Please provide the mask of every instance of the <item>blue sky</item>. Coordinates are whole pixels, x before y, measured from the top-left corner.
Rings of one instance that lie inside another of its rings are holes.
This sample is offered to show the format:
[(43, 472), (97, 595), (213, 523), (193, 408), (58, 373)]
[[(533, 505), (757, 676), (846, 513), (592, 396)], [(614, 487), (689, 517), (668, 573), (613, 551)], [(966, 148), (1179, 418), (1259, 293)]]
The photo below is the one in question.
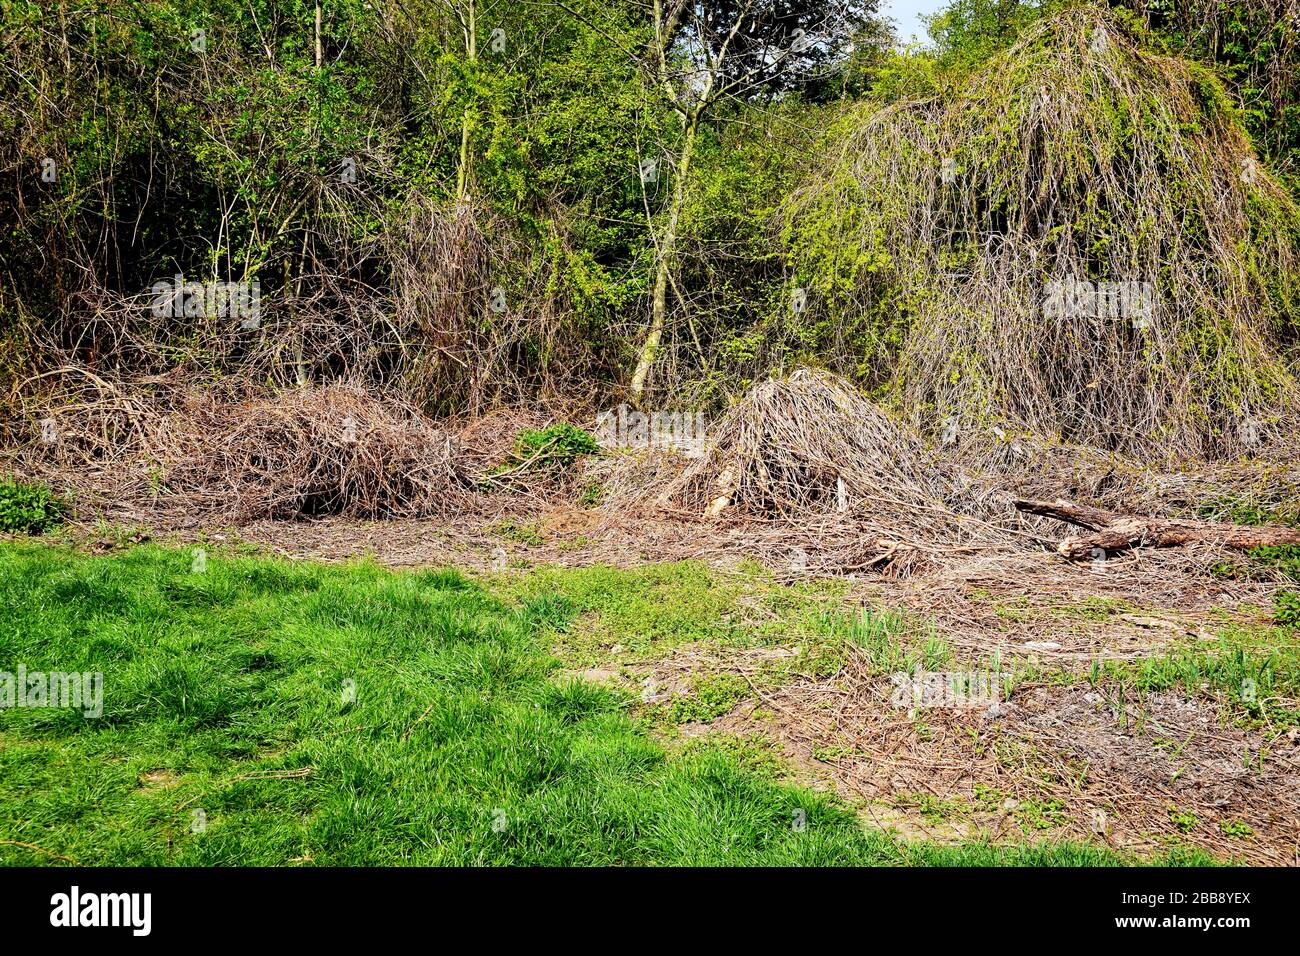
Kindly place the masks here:
[(928, 42), (925, 28), (919, 18), (920, 13), (928, 15), (937, 12), (947, 4), (948, 0), (881, 0), (880, 10), (882, 14), (895, 20), (898, 34), (901, 42), (906, 43), (912, 42), (913, 35), (921, 42)]

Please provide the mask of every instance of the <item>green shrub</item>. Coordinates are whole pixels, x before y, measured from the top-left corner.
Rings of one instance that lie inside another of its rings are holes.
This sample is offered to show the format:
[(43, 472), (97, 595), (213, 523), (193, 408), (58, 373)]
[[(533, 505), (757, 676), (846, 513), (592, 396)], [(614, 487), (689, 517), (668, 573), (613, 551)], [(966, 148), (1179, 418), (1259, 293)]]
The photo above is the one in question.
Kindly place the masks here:
[(583, 429), (568, 423), (558, 423), (539, 430), (522, 430), (517, 438), (515, 452), (524, 461), (536, 459), (533, 464), (567, 466), (571, 464), (581, 455), (599, 453), (599, 446), (594, 437)]
[(41, 534), (63, 522), (66, 511), (66, 503), (45, 486), (28, 484), (12, 479), (0, 479), (0, 532), (25, 532), (31, 534)]
[(1275, 597), (1275, 607), (1273, 617), (1274, 622), (1280, 626), (1295, 628), (1300, 628), (1300, 593), (1292, 591), (1279, 591)]

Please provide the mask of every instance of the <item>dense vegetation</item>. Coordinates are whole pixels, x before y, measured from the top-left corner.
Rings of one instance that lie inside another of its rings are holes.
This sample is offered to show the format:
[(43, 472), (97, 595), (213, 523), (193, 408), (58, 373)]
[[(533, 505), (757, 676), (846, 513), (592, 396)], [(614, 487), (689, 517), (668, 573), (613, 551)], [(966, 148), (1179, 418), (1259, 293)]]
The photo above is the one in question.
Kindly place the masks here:
[[(816, 296), (791, 308), (801, 290), (836, 289), (840, 262), (824, 254), (838, 236), (831, 220), (791, 227), (790, 198), (829, 175), (821, 160), (845, 148), (880, 108), (950, 95), (1064, 4), (1050, 0), (957, 0), (934, 21), (934, 49), (897, 51), (871, 0), (662, 4), (585, 0), (562, 5), (466, 0), (251, 0), (164, 0), (160, 2), (0, 0), (5, 68), (0, 76), (0, 215), (0, 368), (11, 377), (73, 365), (109, 381), (138, 380), (175, 370), (289, 384), (346, 377), (396, 387), (435, 414), (546, 394), (639, 389), (717, 405), (767, 371), (811, 359), (881, 388), (890, 381), (890, 330), (873, 317), (916, 308), (888, 289), (846, 315)], [(1247, 130), (1266, 171), (1294, 178), (1297, 146), (1295, 3), (1113, 0), (1114, 27), (1139, 45), (1201, 61), (1205, 95)], [(176, 274), (195, 282), (259, 282), (262, 316), (255, 328), (216, 315), (157, 315), (150, 290)], [(1242, 253), (1275, 332), (1294, 341), (1294, 299), (1268, 282), (1270, 264), (1249, 247)], [(1231, 376), (1224, 389), (1271, 390), (1268, 375), (1245, 386)], [(852, 253), (873, 269), (871, 245)]]
[(0, 532), (41, 534), (61, 524), (66, 509), (66, 503), (44, 486), (17, 481), (10, 478), (0, 478)]

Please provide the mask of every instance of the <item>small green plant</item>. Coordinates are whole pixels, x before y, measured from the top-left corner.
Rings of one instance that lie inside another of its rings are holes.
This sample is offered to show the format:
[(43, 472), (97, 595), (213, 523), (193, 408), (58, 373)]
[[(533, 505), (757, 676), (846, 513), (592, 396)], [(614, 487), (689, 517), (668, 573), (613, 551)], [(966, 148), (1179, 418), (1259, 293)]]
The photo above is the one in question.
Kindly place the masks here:
[(1184, 834), (1189, 833), (1198, 825), (1198, 818), (1194, 812), (1180, 810), (1175, 806), (1171, 805), (1168, 810), (1170, 821)]
[(982, 810), (988, 812), (994, 812), (1000, 809), (1002, 805), (1008, 798), (1008, 794), (1001, 790), (977, 782), (973, 789), (974, 796), (978, 806)]
[(1063, 613), (1090, 622), (1101, 622), (1131, 609), (1127, 602), (1117, 599), (1098, 596), (1091, 596), (1078, 603), (1065, 605), (1058, 609)]
[(1295, 525), (1300, 517), (1293, 507), (1282, 506), (1276, 507), (1257, 501), (1230, 498), (1208, 503), (1196, 509), (1198, 516), (1210, 521), (1226, 521), (1237, 524), (1248, 525), (1281, 524)]
[(931, 794), (913, 793), (903, 793), (895, 801), (896, 806), (903, 808), (916, 808), (925, 820), (932, 825), (937, 825), (956, 817), (960, 817), (969, 813), (970, 807), (963, 798), (945, 799)]
[(1211, 572), (1218, 577), (1234, 580), (1272, 580), (1279, 574), (1292, 580), (1300, 581), (1300, 546), (1291, 545), (1255, 547), (1245, 552), (1245, 560), (1218, 562), (1211, 567)]
[(600, 483), (593, 480), (587, 483), (578, 497), (578, 503), (584, 507), (594, 507), (602, 501), (604, 497), (604, 489)]
[(1220, 822), (1220, 829), (1223, 834), (1230, 837), (1240, 838), (1250, 836), (1254, 833), (1253, 828), (1248, 824), (1241, 820), (1226, 820)]
[(545, 539), (536, 523), (520, 523), (508, 520), (499, 522), (493, 526), (491, 530), (500, 537), (530, 546), (538, 546), (544, 543)]
[(42, 534), (62, 523), (67, 511), (67, 503), (45, 486), (24, 483), (13, 479), (2, 479), (0, 483), (0, 532), (22, 532), (30, 534)]
[(534, 465), (568, 467), (581, 455), (599, 453), (599, 446), (595, 438), (588, 432), (572, 424), (560, 422), (539, 430), (522, 430), (516, 439), (515, 454), (523, 462), (531, 461)]
[(1266, 546), (1250, 549), (1247, 553), (1253, 560), (1266, 567), (1278, 570), (1288, 577), (1300, 581), (1300, 546), (1294, 545), (1283, 545), (1281, 546)]
[(694, 694), (677, 698), (671, 706), (671, 719), (677, 723), (712, 721), (728, 712), (747, 694), (748, 686), (743, 678), (735, 674), (725, 673), (697, 678), (693, 683)]
[(1050, 798), (1042, 800), (1032, 799), (1022, 801), (1016, 806), (1015, 818), (1023, 831), (1052, 829), (1063, 825), (1069, 821), (1064, 809), (1064, 803), (1058, 799)]
[(100, 546), (118, 550), (123, 550), (133, 545), (149, 540), (150, 534), (146, 529), (111, 522), (99, 517), (95, 523), (95, 533), (99, 540)]
[(947, 642), (932, 631), (926, 639), (924, 647), (924, 667), (929, 670), (938, 670), (946, 666), (950, 658), (950, 651)]
[(1279, 626), (1293, 628), (1300, 628), (1300, 593), (1293, 591), (1280, 591), (1275, 594), (1273, 620)]
[(836, 763), (842, 759), (851, 756), (853, 752), (851, 748), (841, 745), (813, 745), (812, 754), (815, 760), (827, 763)]

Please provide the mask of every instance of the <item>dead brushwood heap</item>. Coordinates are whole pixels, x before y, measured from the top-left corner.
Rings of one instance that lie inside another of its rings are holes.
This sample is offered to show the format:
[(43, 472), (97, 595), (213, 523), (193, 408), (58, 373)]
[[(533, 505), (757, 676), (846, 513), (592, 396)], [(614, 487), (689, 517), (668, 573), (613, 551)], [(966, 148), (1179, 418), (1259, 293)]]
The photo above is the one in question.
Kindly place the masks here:
[(289, 518), (330, 514), (361, 518), (410, 517), (448, 513), (464, 493), (467, 481), (458, 466), (456, 442), (413, 409), (345, 384), (294, 389), (279, 393), (217, 396), (207, 391), (188, 393), (163, 422), (157, 441), (164, 483), (169, 493), (191, 502), (199, 510), (227, 514), (236, 519)]
[(983, 480), (951, 464), (938, 465), (918, 438), (865, 398), (846, 381), (822, 370), (800, 369), (786, 379), (774, 378), (756, 387), (721, 420), (711, 434), (706, 453), (668, 486), (663, 499), (679, 508), (716, 516), (725, 514), (792, 520), (831, 515), (868, 523), (884, 532), (906, 534), (911, 531), (931, 537), (960, 537), (978, 528), (987, 530), (989, 517), (1000, 514), (1015, 522), (1013, 511)]

